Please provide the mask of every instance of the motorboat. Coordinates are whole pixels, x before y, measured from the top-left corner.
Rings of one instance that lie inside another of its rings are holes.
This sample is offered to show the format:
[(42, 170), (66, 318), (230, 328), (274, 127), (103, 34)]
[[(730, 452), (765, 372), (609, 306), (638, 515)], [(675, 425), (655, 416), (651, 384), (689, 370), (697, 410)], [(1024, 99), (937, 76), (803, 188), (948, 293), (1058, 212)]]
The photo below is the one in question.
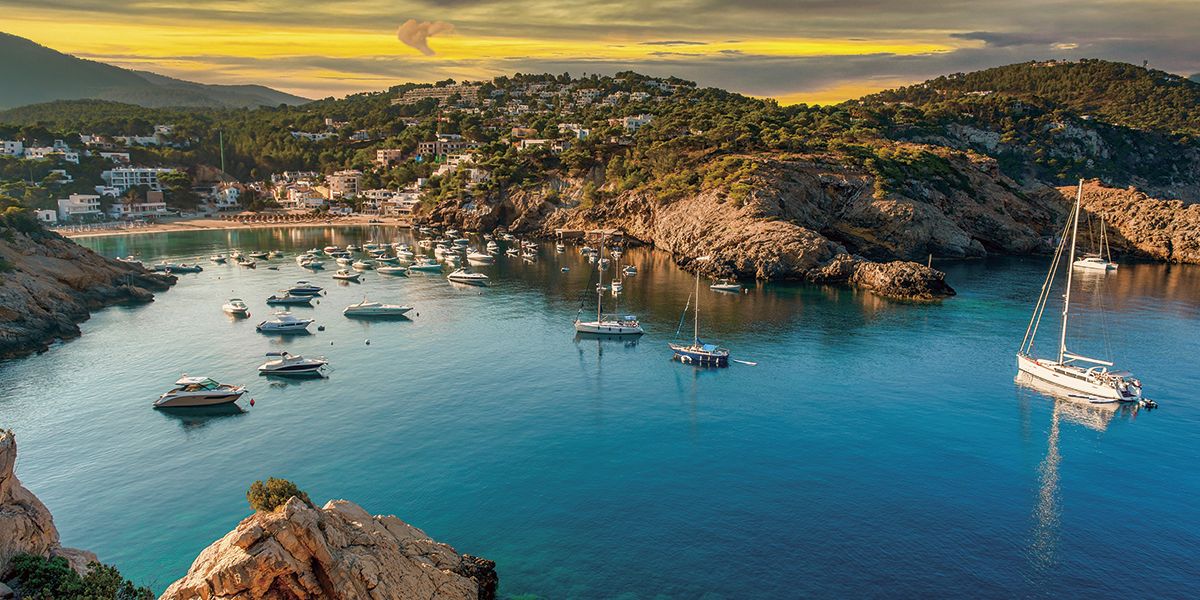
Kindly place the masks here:
[(1112, 262), (1097, 254), (1090, 254), (1078, 259), (1073, 262), (1073, 267), (1076, 268), (1103, 271), (1117, 270), (1118, 266), (1116, 263)]
[(222, 306), (222, 309), (225, 313), (236, 316), (245, 317), (249, 316), (249, 308), (243, 300), (239, 298), (232, 298)]
[(414, 308), (407, 306), (381, 303), (369, 301), (364, 298), (362, 302), (348, 306), (343, 312), (344, 316), (351, 317), (397, 317), (404, 316)]
[[(1142, 397), (1142, 383), (1127, 371), (1114, 369), (1114, 363), (1108, 360), (1088, 357), (1068, 350), (1068, 326), (1071, 304), (1071, 291), (1074, 267), (1077, 263), (1075, 256), (1084, 180), (1080, 180), (1075, 203), (1052, 261), (1025, 335), (1017, 355), (1017, 381), (1032, 378), (1058, 387), (1092, 403), (1111, 403), (1118, 402), (1151, 403)], [(1034, 341), (1046, 306), (1058, 295), (1053, 294), (1052, 285), (1060, 266), (1065, 266), (1066, 274), (1063, 295), (1061, 329), (1059, 333), (1056, 357), (1040, 358), (1034, 355)], [(1061, 264), (1065, 257), (1066, 265)]]
[(442, 264), (432, 259), (425, 257), (423, 257), (409, 267), (410, 270), (423, 271), (441, 271), (443, 268)]
[[(703, 366), (728, 367), (730, 351), (714, 344), (704, 342), (699, 337), (699, 321), (700, 307), (699, 282), (700, 274), (697, 268), (695, 282), (695, 292), (693, 296), (695, 300), (694, 313), (694, 335), (690, 343), (672, 342), (668, 344), (673, 353), (673, 358), (687, 364), (694, 364)], [(697, 258), (698, 261), (705, 261), (711, 258), (707, 256)], [(684, 311), (684, 317), (688, 309), (686, 305)]]
[(495, 259), (491, 254), (479, 252), (468, 253), (467, 258), (468, 262), (473, 265), (485, 265), (494, 264)]
[(637, 275), (638, 271), (637, 267), (633, 265), (627, 265), (622, 269), (622, 273), (628, 276)]
[(268, 257), (272, 259), (279, 258), (283, 258), (284, 255), (282, 251), (277, 250), (273, 250), (269, 252)]
[(256, 259), (264, 260), (268, 258), (268, 252), (262, 251), (253, 252), (249, 253), (249, 257)]
[(452, 282), (480, 286), (487, 286), (490, 280), (486, 274), (471, 272), (464, 268), (461, 268), (454, 271), (447, 276), (447, 279)]
[(565, 245), (560, 242), (555, 244), (555, 249), (557, 253), (561, 253), (565, 252)]
[(132, 255), (124, 257), (116, 257), (116, 260), (129, 264), (139, 265), (140, 266), (144, 264), (139, 260)]
[(345, 266), (350, 266), (355, 262), (353, 258), (347, 257), (338, 257), (334, 260), (338, 265)]
[(320, 270), (324, 269), (324, 265), (323, 261), (314, 258), (304, 261), (300, 262), (300, 266), (307, 269), (314, 270)]
[(358, 282), (360, 281), (361, 273), (344, 269), (340, 269), (331, 276), (336, 280)]
[(308, 333), (308, 326), (315, 322), (311, 319), (303, 319), (297, 318), (289, 312), (276, 312), (273, 319), (262, 321), (255, 328), (262, 333)]
[(330, 254), (341, 251), (340, 247), (333, 245), (327, 246), (322, 250), (327, 254)]
[(353, 244), (349, 244), (344, 248), (348, 252), (355, 252), (360, 250), (360, 248)]
[(400, 276), (408, 276), (408, 268), (400, 266), (381, 266), (376, 269), (376, 272), (383, 275)]
[(405, 248), (402, 248), (397, 250), (396, 254), (398, 259), (402, 261), (411, 262), (414, 257), (414, 253), (409, 250)]
[(490, 253), (496, 253), (499, 249), (499, 245), (493, 241), (489, 241), (486, 246), (486, 250)]
[(296, 284), (287, 290), (285, 291), (291, 295), (302, 296), (316, 296), (322, 294), (323, 288), (309, 283), (309, 282), (301, 280), (296, 282)]
[(504, 253), (509, 256), (516, 257), (520, 256), (520, 251), (515, 247), (509, 247)]
[(388, 256), (387, 254), (383, 254), (378, 256), (374, 257), (376, 264), (380, 266), (387, 265), (395, 265), (399, 263), (399, 258), (395, 256)]
[(152, 405), (156, 408), (171, 408), (213, 406), (232, 403), (239, 399), (245, 392), (245, 387), (219, 383), (209, 377), (193, 377), (185, 375), (175, 382), (176, 387), (161, 395)]
[(740, 292), (742, 289), (742, 285), (738, 282), (727, 279), (720, 279), (709, 286), (711, 290), (726, 292)]
[(258, 368), (259, 375), (300, 376), (321, 376), (323, 370), (329, 362), (323, 358), (306, 358), (300, 355), (293, 355), (284, 351), (267, 353), (266, 356), (274, 359), (263, 363)]
[(267, 305), (306, 305), (311, 306), (311, 301), (314, 296), (310, 295), (295, 295), (285, 290), (282, 294), (273, 294), (266, 299)]
[(615, 294), (623, 291), (623, 281), (618, 279), (612, 280), (610, 285), (611, 291)]
[(209, 257), (210, 261), (217, 264), (223, 264), (227, 262), (227, 256), (220, 254), (216, 254), (218, 255), (213, 255)]
[(256, 262), (253, 258), (245, 257), (238, 260), (237, 263), (240, 266), (251, 268), (256, 268)]
[(466, 248), (470, 244), (470, 240), (466, 238), (457, 238), (452, 241), (452, 245), (456, 247), (462, 248)]
[(203, 269), (200, 265), (183, 263), (159, 263), (152, 266), (154, 271), (173, 273), (197, 273), (203, 271)]
[(374, 268), (374, 266), (372, 263), (361, 260), (355, 260), (351, 265), (353, 269), (362, 271), (363, 270), (370, 270)]

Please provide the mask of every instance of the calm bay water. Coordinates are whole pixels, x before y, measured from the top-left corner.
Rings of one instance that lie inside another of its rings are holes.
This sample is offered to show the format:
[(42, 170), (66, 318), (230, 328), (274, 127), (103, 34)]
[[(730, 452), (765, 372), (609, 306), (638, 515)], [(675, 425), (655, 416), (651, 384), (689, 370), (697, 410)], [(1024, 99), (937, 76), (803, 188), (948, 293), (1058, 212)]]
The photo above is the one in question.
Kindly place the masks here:
[[(39, 356), (0, 363), (0, 425), (16, 429), (20, 444), (19, 476), (52, 510), (66, 544), (94, 550), (134, 579), (161, 589), (184, 573), (198, 552), (249, 513), (243, 493), (251, 481), (271, 475), (292, 478), (316, 501), (347, 497), (375, 513), (394, 513), (460, 550), (497, 560), (504, 595), (550, 598), (721, 598), (822, 596), (1193, 597), (1200, 595), (1200, 446), (1197, 442), (1200, 339), (1200, 267), (1126, 265), (1116, 274), (1079, 280), (1076, 352), (1112, 354), (1137, 373), (1162, 409), (1099, 411), (1014, 386), (1014, 357), (1045, 271), (1040, 258), (942, 264), (960, 296), (935, 305), (895, 304), (854, 290), (782, 285), (752, 287), (742, 296), (703, 291), (703, 330), (758, 366), (704, 371), (670, 361), (668, 348), (693, 281), (663, 254), (636, 249), (627, 256), (642, 272), (627, 279), (620, 310), (639, 314), (649, 333), (636, 342), (575, 339), (570, 324), (595, 276), (573, 247), (560, 256), (547, 246), (536, 264), (500, 257), (488, 289), (454, 287), (437, 274), (395, 279), (369, 272), (361, 285), (335, 285), (328, 272), (304, 273), (292, 259), (300, 249), (371, 239), (413, 241), (403, 229), (314, 228), (168, 234), (81, 240), (103, 254), (189, 260), (232, 248), (285, 250), (277, 271), (208, 264), (147, 306), (106, 308), (83, 325), (84, 336)], [(240, 415), (181, 416), (149, 408), (183, 371), (248, 385), (257, 404)], [(317, 307), (294, 309), (327, 329), (291, 339), (257, 335), (253, 325), (270, 314), (262, 299), (299, 279), (313, 280), (329, 290)], [(268, 351), (328, 356), (335, 368), (326, 380), (272, 383), (254, 372)], [(343, 319), (340, 310), (364, 297), (416, 306), (412, 321), (366, 322)], [(232, 295), (251, 303), (251, 319), (231, 320), (219, 308)]]

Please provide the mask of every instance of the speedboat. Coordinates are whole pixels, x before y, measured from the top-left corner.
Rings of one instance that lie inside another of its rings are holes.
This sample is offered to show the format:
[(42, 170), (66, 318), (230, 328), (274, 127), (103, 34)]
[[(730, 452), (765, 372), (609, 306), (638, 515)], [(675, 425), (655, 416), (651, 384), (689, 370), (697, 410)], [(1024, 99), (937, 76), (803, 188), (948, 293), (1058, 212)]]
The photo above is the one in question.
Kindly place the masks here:
[(348, 252), (354, 252), (360, 250), (360, 248), (353, 244), (349, 244), (344, 248)]
[(303, 281), (297, 281), (295, 285), (287, 290), (285, 291), (291, 295), (300, 296), (316, 296), (322, 294), (323, 288), (302, 280)]
[(323, 261), (314, 258), (299, 262), (302, 268), (313, 270), (320, 270), (324, 268), (324, 264)]
[(407, 249), (402, 247), (402, 248), (397, 250), (397, 258), (402, 261), (411, 262), (414, 257), (414, 253)]
[(251, 258), (245, 257), (238, 260), (237, 263), (238, 265), (249, 268), (256, 268), (256, 261)]
[(626, 265), (622, 270), (623, 275), (637, 275), (638, 271), (637, 267), (633, 265)]
[(300, 319), (288, 312), (276, 312), (273, 319), (262, 321), (255, 328), (262, 333), (308, 333), (307, 327), (314, 321), (311, 319)]
[(224, 312), (232, 315), (244, 317), (249, 316), (249, 309), (245, 302), (238, 298), (233, 298), (223, 305), (222, 309)]
[(347, 281), (359, 282), (361, 275), (360, 273), (344, 269), (341, 269), (332, 275), (333, 278), (338, 280)]
[(358, 270), (370, 270), (374, 268), (374, 266), (372, 263), (360, 260), (356, 260), (351, 265), (353, 269)]
[(565, 245), (561, 242), (556, 244), (555, 248), (557, 253), (561, 253), (565, 252)]
[(341, 249), (337, 246), (332, 245), (324, 247), (323, 251), (327, 254), (331, 254), (335, 252), (339, 252)]
[(499, 245), (493, 241), (489, 241), (486, 246), (486, 250), (490, 253), (496, 253), (499, 249)]
[(299, 376), (322, 375), (321, 371), (329, 362), (323, 358), (307, 358), (284, 351), (267, 353), (266, 357), (276, 357), (259, 366), (258, 370), (261, 375)]
[(509, 247), (505, 252), (506, 255), (516, 257), (520, 255), (520, 251), (515, 247)]
[(485, 274), (470, 272), (463, 268), (460, 268), (449, 274), (447, 278), (450, 282), (461, 283), (471, 285), (484, 286), (488, 285), (489, 279)]
[(486, 265), (495, 263), (495, 259), (491, 254), (478, 252), (474, 252), (467, 255), (467, 259), (470, 264), (477, 265)]
[(220, 254), (209, 256), (209, 260), (214, 263), (220, 264), (224, 264), (227, 260), (227, 256)]
[(277, 250), (273, 250), (269, 252), (268, 258), (281, 258), (284, 256), (282, 251)]
[(338, 257), (334, 260), (338, 265), (349, 266), (355, 262), (352, 258), (348, 257)]
[(711, 290), (726, 292), (740, 292), (742, 289), (742, 285), (738, 282), (727, 279), (720, 279), (709, 286)]
[(414, 264), (409, 267), (410, 270), (423, 271), (441, 271), (443, 267), (441, 263), (425, 257), (420, 259)]
[(176, 387), (160, 396), (153, 406), (157, 408), (166, 408), (212, 406), (231, 403), (239, 399), (246, 391), (244, 386), (237, 386), (226, 384), (221, 384), (210, 378), (204, 377), (190, 377), (185, 374), (182, 378), (175, 382)]
[(274, 294), (267, 298), (266, 303), (269, 305), (307, 305), (311, 306), (312, 295), (294, 295), (285, 290), (282, 295)]
[(178, 263), (160, 263), (153, 265), (153, 270), (156, 271), (172, 273), (195, 273), (203, 271), (202, 267), (196, 264)]
[(387, 254), (383, 254), (375, 257), (374, 259), (377, 265), (381, 266), (390, 265), (395, 265), (399, 263), (398, 257), (392, 256), (388, 256)]
[(384, 275), (403, 276), (408, 276), (408, 268), (400, 266), (381, 266), (376, 269), (377, 273)]
[(611, 283), (611, 291), (615, 294), (621, 292), (623, 289), (623, 284), (622, 280), (614, 279)]
[(249, 253), (249, 257), (256, 259), (268, 259), (268, 253), (264, 251), (258, 251)]
[(394, 317), (404, 316), (414, 308), (406, 306), (373, 302), (364, 299), (362, 302), (350, 305), (343, 312), (344, 316), (351, 317), (372, 317), (376, 316), (385, 317), (389, 316)]

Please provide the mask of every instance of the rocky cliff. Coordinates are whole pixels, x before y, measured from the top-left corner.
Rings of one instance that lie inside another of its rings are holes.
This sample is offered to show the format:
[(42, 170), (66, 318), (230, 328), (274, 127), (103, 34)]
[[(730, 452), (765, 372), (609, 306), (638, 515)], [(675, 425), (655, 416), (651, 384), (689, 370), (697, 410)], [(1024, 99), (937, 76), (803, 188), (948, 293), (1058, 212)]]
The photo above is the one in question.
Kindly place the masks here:
[(176, 281), (173, 276), (150, 272), (141, 266), (105, 258), (54, 233), (38, 230), (26, 232), (0, 226), (0, 359), (45, 350), (54, 340), (75, 338), (80, 334), (78, 323), (88, 319), (91, 311), (113, 304), (152, 301), (154, 291), (164, 291)]
[(159, 600), (319, 600), (392, 599), (401, 600), (493, 600), (498, 582), (493, 562), (458, 553), (448, 545), (436, 542), (419, 530), (393, 516), (373, 516), (352, 502), (334, 499), (318, 510), (295, 496), (272, 512), (257, 512), (241, 522), (233, 531), (204, 550), (193, 564), (187, 575), (170, 586)]
[[(1094, 180), (1084, 183), (1082, 207), (1087, 214), (1103, 218), (1110, 245), (1114, 253), (1126, 254), (1134, 257), (1170, 262), (1200, 264), (1200, 204), (1186, 204), (1179, 200), (1165, 200), (1153, 198), (1133, 188), (1112, 188)], [(1086, 216), (1081, 219), (1080, 248), (1088, 249), (1100, 225)], [(1046, 191), (1049, 197), (1067, 207), (1074, 201), (1077, 190), (1073, 185)]]
[(17, 447), (15, 437), (11, 431), (0, 430), (0, 577), (8, 570), (9, 561), (18, 554), (31, 554), (43, 556), (63, 556), (77, 572), (83, 573), (90, 562), (97, 561), (97, 557), (90, 552), (61, 547), (59, 535), (50, 512), (36, 496), (22, 485), (15, 474)]

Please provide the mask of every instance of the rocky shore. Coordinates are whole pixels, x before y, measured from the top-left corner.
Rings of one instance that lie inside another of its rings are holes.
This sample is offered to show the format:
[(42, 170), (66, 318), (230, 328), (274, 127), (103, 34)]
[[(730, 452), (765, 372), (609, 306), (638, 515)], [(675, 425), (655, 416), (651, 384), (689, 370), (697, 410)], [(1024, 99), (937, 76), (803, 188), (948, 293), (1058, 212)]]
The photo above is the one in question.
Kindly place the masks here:
[(345, 500), (334, 500), (317, 509), (294, 496), (283, 505), (269, 512), (258, 512), (246, 518), (234, 530), (203, 551), (185, 576), (171, 585), (159, 600), (355, 600), (360, 599), (431, 600), (494, 600), (498, 583), (494, 562), (468, 555), (461, 555), (448, 545), (431, 540), (425, 533), (393, 516), (373, 516), (357, 505)]
[[(1103, 217), (1110, 245), (1114, 253), (1129, 255), (1137, 258), (1177, 263), (1200, 264), (1200, 204), (1186, 204), (1179, 200), (1166, 200), (1154, 198), (1135, 189), (1107, 187), (1097, 180), (1085, 182), (1083, 193), (1083, 209), (1088, 214)], [(1065, 186), (1047, 191), (1052, 200), (1062, 200), (1066, 206), (1073, 202), (1078, 189), (1074, 186)], [(1098, 223), (1089, 222), (1086, 217), (1081, 222), (1081, 235), (1088, 238), (1092, 233), (1083, 231), (1090, 226), (1098, 231)], [(1081, 247), (1091, 241), (1081, 241)]]
[(153, 300), (153, 293), (167, 290), (176, 281), (174, 276), (150, 272), (142, 266), (105, 258), (55, 233), (39, 230), (26, 232), (0, 227), (0, 358), (8, 358), (43, 351), (54, 341), (72, 339), (80, 334), (79, 323), (89, 318), (92, 311), (115, 304), (149, 302)]

